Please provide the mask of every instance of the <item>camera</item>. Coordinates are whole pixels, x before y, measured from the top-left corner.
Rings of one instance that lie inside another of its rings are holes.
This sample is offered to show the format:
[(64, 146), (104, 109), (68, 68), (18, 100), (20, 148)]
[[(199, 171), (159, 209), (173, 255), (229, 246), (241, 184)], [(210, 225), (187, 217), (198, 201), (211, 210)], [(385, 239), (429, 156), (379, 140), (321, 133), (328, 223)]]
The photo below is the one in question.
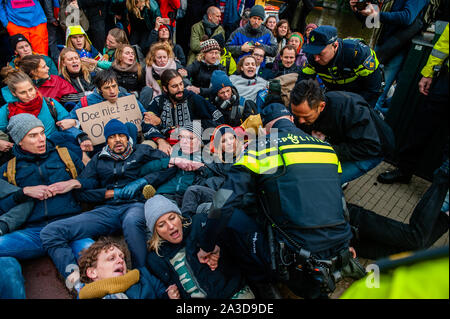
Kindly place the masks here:
[[(365, 9), (369, 3), (376, 4), (378, 4), (378, 1), (376, 0), (357, 0), (357, 3), (355, 5), (356, 9), (360, 11)], [(386, 1), (384, 2), (389, 2), (390, 0)]]

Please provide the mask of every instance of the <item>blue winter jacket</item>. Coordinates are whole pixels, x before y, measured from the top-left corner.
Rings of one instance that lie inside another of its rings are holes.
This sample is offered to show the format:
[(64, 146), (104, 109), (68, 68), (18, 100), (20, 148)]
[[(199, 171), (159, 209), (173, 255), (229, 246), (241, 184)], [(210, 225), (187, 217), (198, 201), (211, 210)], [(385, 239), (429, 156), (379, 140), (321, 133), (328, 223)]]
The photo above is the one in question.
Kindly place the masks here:
[[(47, 138), (47, 149), (45, 153), (41, 155), (34, 154), (24, 151), (16, 144), (13, 148), (13, 154), (16, 158), (16, 173), (15, 177), (17, 185), (22, 188), (27, 186), (48, 185), (72, 179), (70, 173), (66, 170), (66, 166), (55, 149), (55, 144)], [(40, 200), (34, 199), (34, 208), (28, 218), (22, 226), (23, 228), (32, 227), (41, 227), (55, 220), (68, 217), (81, 212), (81, 206), (74, 196), (73, 191), (63, 194), (57, 195), (44, 200)], [(26, 196), (13, 193), (0, 201), (0, 206), (5, 207), (13, 207), (30, 198)], [(77, 170), (79, 175), (84, 167), (82, 161), (73, 153), (69, 150), (73, 162)], [(8, 180), (4, 175), (7, 169), (7, 162), (0, 169), (1, 179)]]
[(3, 1), (0, 2), (0, 20), (4, 27), (6, 28), (9, 22), (11, 22), (18, 26), (30, 28), (38, 25), (47, 22), (45, 14), (39, 1), (35, 0), (9, 0)]

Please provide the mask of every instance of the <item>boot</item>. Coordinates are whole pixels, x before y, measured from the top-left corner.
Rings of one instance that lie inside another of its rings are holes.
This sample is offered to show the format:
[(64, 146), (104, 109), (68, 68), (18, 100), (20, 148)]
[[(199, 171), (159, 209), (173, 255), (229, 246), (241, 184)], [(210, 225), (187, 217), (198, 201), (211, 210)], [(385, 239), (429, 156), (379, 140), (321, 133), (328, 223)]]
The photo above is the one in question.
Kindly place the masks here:
[(393, 169), (395, 170), (385, 172), (380, 174), (377, 178), (378, 182), (385, 184), (402, 183), (407, 184), (411, 181), (412, 174), (406, 174), (399, 169)]

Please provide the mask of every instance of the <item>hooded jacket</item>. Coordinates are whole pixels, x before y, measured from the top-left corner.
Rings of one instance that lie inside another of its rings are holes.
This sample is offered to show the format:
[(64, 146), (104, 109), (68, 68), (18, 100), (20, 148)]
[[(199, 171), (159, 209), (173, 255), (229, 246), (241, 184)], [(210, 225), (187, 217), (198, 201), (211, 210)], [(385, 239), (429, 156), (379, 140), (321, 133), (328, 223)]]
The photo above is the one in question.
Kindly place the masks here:
[(23, 1), (17, 0), (13, 1), (9, 0), (7, 1), (1, 1), (0, 6), (0, 20), (4, 27), (6, 28), (9, 22), (11, 22), (18, 26), (29, 28), (34, 27), (43, 23), (46, 23), (47, 21), (44, 11), (39, 1)]
[(66, 37), (65, 41), (67, 47), (70, 40), (69, 37), (73, 35), (78, 35), (82, 34), (85, 35), (86, 39), (90, 45), (91, 47), (91, 51), (87, 51), (84, 49), (81, 50), (75, 49), (80, 56), (81, 57), (86, 57), (94, 59), (98, 59), (103, 57), (93, 45), (84, 29), (79, 25), (75, 25), (77, 26), (68, 26), (66, 32)]

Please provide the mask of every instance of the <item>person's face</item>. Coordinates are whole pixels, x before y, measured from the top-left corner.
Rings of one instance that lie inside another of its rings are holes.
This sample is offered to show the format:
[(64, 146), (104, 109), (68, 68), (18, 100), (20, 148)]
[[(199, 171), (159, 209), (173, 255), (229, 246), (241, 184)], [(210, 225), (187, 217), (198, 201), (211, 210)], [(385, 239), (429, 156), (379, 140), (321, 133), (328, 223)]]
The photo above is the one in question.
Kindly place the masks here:
[(328, 45), (322, 50), (320, 54), (314, 55), (314, 61), (317, 63), (321, 65), (327, 65), (334, 57), (336, 53), (338, 45), (337, 43), (333, 43)]
[(135, 55), (134, 49), (130, 47), (125, 47), (122, 52), (121, 61), (122, 59), (122, 64), (129, 66), (133, 65), (136, 60), (135, 59), (136, 56)]
[(72, 45), (73, 45), (75, 49), (80, 50), (84, 49), (85, 43), (85, 36), (83, 35), (73, 35), (69, 37), (71, 37)]
[(300, 124), (311, 125), (316, 121), (320, 114), (323, 110), (325, 106), (325, 102), (320, 102), (319, 106), (315, 109), (311, 109), (307, 101), (305, 101), (297, 105), (292, 104), (291, 107), (293, 115), (295, 116)]
[(36, 79), (47, 79), (49, 76), (48, 71), (49, 73), (49, 68), (46, 63), (43, 59), (41, 59), (37, 68), (37, 69), (32, 72), (33, 78)]
[(166, 87), (164, 89), (168, 94), (170, 98), (176, 101), (180, 101), (183, 99), (184, 91), (184, 84), (182, 79), (180, 75), (170, 80), (166, 91)]
[(224, 87), (218, 91), (217, 95), (222, 101), (226, 101), (230, 99), (231, 99), (232, 95), (232, 88), (229, 86), (225, 87)]
[(21, 41), (17, 43), (16, 47), (15, 54), (20, 56), (22, 58), (24, 57), (32, 54), (32, 49), (30, 45), (27, 41)]
[(155, 54), (155, 64), (160, 67), (163, 67), (167, 65), (169, 57), (166, 51), (164, 50), (157, 50)]
[(19, 143), (20, 148), (23, 150), (33, 154), (44, 154), (46, 151), (46, 138), (45, 131), (43, 127), (37, 127), (30, 130)]
[(222, 147), (222, 151), (226, 153), (233, 153), (233, 155), (236, 151), (236, 140), (235, 136), (231, 133), (227, 132), (221, 138)]
[(294, 50), (285, 49), (283, 52), (283, 55), (281, 56), (281, 60), (284, 67), (289, 68), (295, 63), (295, 61), (296, 55)]
[(256, 16), (252, 16), (254, 17), (250, 17), (249, 22), (250, 20), (250, 24), (253, 29), (258, 29), (261, 25), (263, 21), (260, 17)]
[(314, 28), (310, 28), (312, 27), (308, 28), (305, 30), (306, 39), (307, 38), (308, 38), (311, 32)]
[(180, 148), (183, 154), (191, 154), (199, 151), (200, 150), (201, 142), (197, 136), (193, 133), (189, 131), (185, 130), (181, 130), (180, 135), (179, 133)]
[(271, 17), (267, 19), (266, 23), (266, 27), (271, 30), (273, 30), (275, 28), (276, 24), (276, 19), (272, 17)]
[(75, 52), (73, 52), (69, 51), (64, 55), (63, 64), (67, 69), (69, 73), (75, 74), (80, 72), (81, 68), (81, 61), (79, 55)]
[(261, 64), (264, 60), (264, 51), (258, 48), (255, 48), (253, 51), (252, 56), (255, 58), (256, 66), (262, 65)]
[(281, 37), (283, 37), (287, 35), (288, 29), (288, 24), (286, 23), (281, 24), (278, 28), (278, 35)]
[(145, 0), (137, 0), (136, 2), (135, 0), (136, 7), (140, 10), (142, 10), (144, 8), (145, 4)]
[(212, 65), (216, 63), (220, 58), (220, 51), (218, 50), (210, 50), (204, 54), (204, 61), (208, 64)]
[(255, 76), (256, 72), (256, 62), (254, 58), (246, 58), (242, 65), (241, 70), (246, 76), (251, 78)]
[(169, 243), (176, 244), (180, 243), (183, 239), (182, 221), (179, 215), (175, 212), (171, 212), (165, 214), (158, 218), (155, 224), (155, 230), (162, 239), (168, 241)]
[(208, 20), (212, 23), (218, 25), (216, 24), (220, 24), (221, 18), (221, 11), (219, 10), (214, 10), (214, 12), (212, 14), (208, 15)]
[(115, 103), (117, 101), (119, 93), (119, 89), (118, 85), (116, 81), (112, 81), (103, 84), (100, 89), (102, 96), (111, 103)]
[(294, 46), (296, 50), (297, 50), (300, 44), (301, 43), (299, 38), (295, 36), (294, 36), (289, 39), (288, 45), (290, 45)]
[(114, 37), (112, 35), (108, 34), (106, 40), (106, 47), (109, 49), (116, 49), (118, 47), (118, 43)]
[(115, 246), (111, 246), (108, 250), (103, 250), (98, 254), (97, 260), (96, 267), (89, 267), (86, 271), (87, 276), (94, 281), (116, 277), (118, 277), (126, 274), (127, 270), (124, 253), (120, 249)]
[(125, 151), (128, 144), (128, 140), (127, 135), (123, 134), (114, 134), (110, 136), (109, 136), (107, 140), (107, 144), (112, 151), (117, 154), (121, 154)]
[(20, 82), (15, 85), (15, 91), (11, 93), (20, 101), (24, 103), (28, 103), (36, 97), (37, 93), (36, 89), (34, 85), (28, 81), (22, 81), (24, 82)]
[(165, 28), (161, 28), (158, 32), (160, 41), (161, 40), (168, 40), (170, 36), (170, 32), (169, 32), (168, 28), (164, 27)]

